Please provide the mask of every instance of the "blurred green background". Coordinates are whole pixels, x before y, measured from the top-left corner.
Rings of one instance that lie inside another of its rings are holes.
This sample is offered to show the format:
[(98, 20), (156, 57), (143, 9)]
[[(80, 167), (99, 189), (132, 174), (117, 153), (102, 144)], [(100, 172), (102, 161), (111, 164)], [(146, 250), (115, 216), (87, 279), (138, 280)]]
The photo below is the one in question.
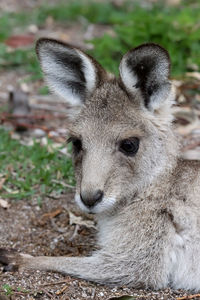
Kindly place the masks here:
[[(106, 33), (102, 36), (97, 38), (91, 38), (90, 43), (94, 45), (93, 49), (88, 51), (99, 60), (106, 69), (117, 74), (118, 70), (118, 64), (122, 55), (129, 49), (145, 42), (152, 42), (159, 43), (169, 51), (172, 61), (172, 76), (180, 76), (188, 70), (199, 70), (200, 60), (200, 0), (170, 1), (89, 1), (79, 0), (81, 1), (55, 1), (54, 4), (45, 4), (42, 2), (30, 10), (18, 12), (1, 12), (0, 17), (0, 68), (19, 67), (23, 67), (32, 74), (33, 79), (39, 78), (39, 68), (32, 49), (17, 49), (11, 52), (7, 51), (7, 47), (4, 43), (18, 27), (25, 31), (30, 24), (34, 24), (40, 29), (44, 28), (47, 20), (51, 17), (55, 25), (61, 24), (67, 28), (71, 22), (76, 22), (81, 24), (83, 28), (83, 33), (87, 28), (88, 24), (101, 24), (109, 26), (112, 30), (112, 34)], [(51, 30), (55, 30), (52, 25)]]

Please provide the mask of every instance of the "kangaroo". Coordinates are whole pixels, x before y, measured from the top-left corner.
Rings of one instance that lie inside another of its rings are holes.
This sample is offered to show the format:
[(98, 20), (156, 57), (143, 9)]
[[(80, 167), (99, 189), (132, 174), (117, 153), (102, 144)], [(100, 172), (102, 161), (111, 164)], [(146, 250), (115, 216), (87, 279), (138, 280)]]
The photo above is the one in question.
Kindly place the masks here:
[(170, 60), (168, 52), (159, 45), (152, 43), (143, 44), (131, 50), (123, 56), (119, 68), (119, 78), (109, 75), (97, 61), (79, 49), (56, 40), (42, 38), (37, 42), (36, 51), (47, 82), (52, 91), (68, 102), (69, 132), (68, 142), (72, 142), (76, 182), (75, 201), (84, 212), (95, 214), (99, 230), (98, 241), (100, 248), (88, 257), (35, 257), (10, 250), (1, 249), (0, 259), (3, 264), (17, 268), (48, 270), (60, 272), (94, 282), (114, 286), (121, 286), (125, 285), (137, 288), (150, 288), (155, 290), (168, 287), (179, 289), (200, 290), (200, 162), (180, 159), (178, 139), (173, 130), (171, 108), (174, 102), (175, 94), (173, 86), (169, 79), (170, 69)]

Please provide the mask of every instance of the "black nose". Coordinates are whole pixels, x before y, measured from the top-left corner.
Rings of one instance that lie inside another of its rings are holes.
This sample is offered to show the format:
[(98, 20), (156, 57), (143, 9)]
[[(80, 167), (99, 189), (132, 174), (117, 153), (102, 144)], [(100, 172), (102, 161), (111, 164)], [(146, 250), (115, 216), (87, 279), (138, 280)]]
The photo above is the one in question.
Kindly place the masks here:
[(91, 193), (85, 192), (81, 192), (80, 196), (82, 201), (85, 205), (86, 206), (89, 208), (90, 208), (100, 202), (101, 202), (101, 201), (103, 197), (103, 191), (99, 190), (96, 191), (92, 193), (90, 192)]

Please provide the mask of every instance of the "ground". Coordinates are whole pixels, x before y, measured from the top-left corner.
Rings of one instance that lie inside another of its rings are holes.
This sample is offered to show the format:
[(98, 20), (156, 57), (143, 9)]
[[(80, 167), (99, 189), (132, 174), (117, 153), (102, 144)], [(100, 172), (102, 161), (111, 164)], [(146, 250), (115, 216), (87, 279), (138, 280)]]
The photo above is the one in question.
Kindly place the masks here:
[[(68, 256), (83, 255), (88, 255), (95, 246), (95, 222), (88, 216), (81, 214), (73, 203), (73, 193), (68, 193), (58, 199), (52, 198), (48, 198), (44, 199), (41, 208), (35, 200), (30, 201), (24, 200), (13, 203), (9, 209), (0, 208), (0, 231), (2, 235), (0, 239), (0, 247), (17, 249), (24, 253), (28, 253), (34, 255), (47, 255), (54, 256), (64, 255)], [(1, 267), (0, 276), (1, 285), (11, 285), (14, 294), (4, 299), (46, 299), (85, 300), (83, 299), (105, 300), (123, 295), (133, 295), (137, 299), (175, 299), (184, 295), (184, 291), (173, 291), (169, 289), (156, 292), (130, 289), (125, 287), (120, 289), (101, 286), (81, 280), (62, 275), (57, 273), (36, 271), (26, 271), (22, 273), (4, 272)], [(77, 221), (76, 216), (82, 217)]]

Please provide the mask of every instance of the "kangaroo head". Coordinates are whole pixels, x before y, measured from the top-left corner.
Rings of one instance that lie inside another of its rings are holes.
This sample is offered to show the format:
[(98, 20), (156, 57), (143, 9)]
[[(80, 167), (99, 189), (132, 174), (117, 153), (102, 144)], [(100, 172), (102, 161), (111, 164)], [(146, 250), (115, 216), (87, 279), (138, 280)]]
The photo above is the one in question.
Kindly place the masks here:
[(133, 201), (137, 194), (147, 189), (154, 180), (169, 170), (176, 154), (175, 139), (170, 127), (172, 118), (170, 110), (174, 97), (174, 93), (169, 79), (170, 63), (169, 56), (166, 50), (155, 44), (144, 44), (130, 51), (123, 56), (119, 67), (120, 75), (118, 79), (112, 77), (92, 58), (79, 49), (55, 40), (45, 39), (40, 39), (37, 44), (36, 50), (49, 87), (69, 104), (70, 132), (69, 140), (73, 145), (73, 157), (77, 184), (75, 200), (84, 211), (94, 213), (112, 212), (122, 206)]

